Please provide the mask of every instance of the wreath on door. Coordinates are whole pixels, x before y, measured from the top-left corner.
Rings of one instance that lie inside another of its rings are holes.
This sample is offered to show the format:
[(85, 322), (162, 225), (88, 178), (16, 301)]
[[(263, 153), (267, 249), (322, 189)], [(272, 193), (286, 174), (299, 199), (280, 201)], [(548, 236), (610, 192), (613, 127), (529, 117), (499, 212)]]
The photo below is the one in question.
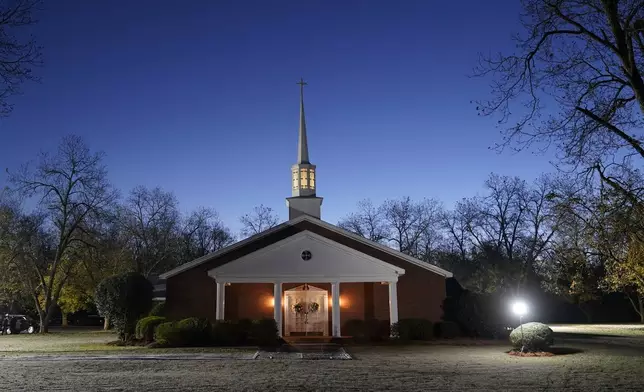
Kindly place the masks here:
[(293, 306), (293, 310), (298, 314), (303, 314), (307, 315), (309, 313), (315, 313), (319, 310), (320, 306), (317, 302), (312, 302), (308, 303), (304, 302), (298, 302)]

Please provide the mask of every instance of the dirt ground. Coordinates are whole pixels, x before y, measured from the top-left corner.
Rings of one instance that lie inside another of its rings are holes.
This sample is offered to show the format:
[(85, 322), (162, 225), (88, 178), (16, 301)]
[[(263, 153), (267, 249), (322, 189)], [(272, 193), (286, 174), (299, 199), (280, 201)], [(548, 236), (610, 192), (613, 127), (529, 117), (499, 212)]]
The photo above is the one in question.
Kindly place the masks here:
[(563, 352), (580, 351), (572, 354), (541, 358), (517, 358), (505, 354), (506, 344), (490, 344), (474, 346), (440, 345), (420, 345), (404, 347), (355, 347), (347, 349), (356, 359), (339, 361), (323, 360), (212, 360), (208, 361), (106, 360), (87, 360), (61, 361), (6, 359), (0, 360), (0, 384), (5, 391), (32, 390), (63, 391), (130, 391), (169, 391), (180, 390), (203, 391), (306, 391), (321, 390), (348, 391), (383, 390), (426, 391), (430, 390), (451, 391), (487, 390), (502, 391), (611, 391), (641, 390), (641, 381), (644, 377), (644, 351), (637, 347), (576, 343), (567, 345)]

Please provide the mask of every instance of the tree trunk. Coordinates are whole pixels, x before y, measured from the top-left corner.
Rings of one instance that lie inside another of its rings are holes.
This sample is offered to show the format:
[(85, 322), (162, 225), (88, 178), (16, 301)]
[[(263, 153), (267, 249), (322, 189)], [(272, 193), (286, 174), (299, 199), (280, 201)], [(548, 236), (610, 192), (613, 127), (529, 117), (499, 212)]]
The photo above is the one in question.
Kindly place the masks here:
[(49, 325), (48, 326), (49, 321), (47, 315), (43, 310), (39, 314), (40, 325), (39, 332), (42, 333), (48, 333), (48, 329)]
[(65, 312), (61, 312), (62, 316), (62, 322), (61, 326), (64, 327), (68, 327), (68, 320), (67, 313)]
[(633, 300), (632, 296), (628, 294), (626, 294), (626, 296), (631, 304), (634, 311), (639, 315), (641, 324), (642, 323), (644, 323), (644, 296), (640, 295), (636, 291), (635, 295), (637, 299), (637, 303)]
[(110, 328), (110, 322), (108, 317), (106, 316), (104, 319), (104, 324), (103, 329), (105, 330), (109, 330)]

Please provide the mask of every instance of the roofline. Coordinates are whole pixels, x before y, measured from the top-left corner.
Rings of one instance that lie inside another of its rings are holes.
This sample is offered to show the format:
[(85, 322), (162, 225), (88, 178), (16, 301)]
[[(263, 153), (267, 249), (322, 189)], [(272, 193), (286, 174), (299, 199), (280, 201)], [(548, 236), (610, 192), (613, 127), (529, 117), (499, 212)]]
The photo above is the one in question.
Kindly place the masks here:
[(193, 268), (220, 256), (230, 252), (256, 240), (278, 231), (284, 228), (298, 223), (303, 220), (307, 216), (304, 215), (285, 222), (235, 243), (221, 249), (198, 258), (192, 261), (179, 266), (169, 271), (159, 275), (160, 278), (165, 279), (175, 276), (185, 271)]
[(313, 217), (305, 216), (306, 220), (312, 222), (337, 233), (341, 234), (375, 248), (405, 260), (413, 264), (448, 278), (454, 277), (452, 273), (434, 265), (423, 261), (387, 246), (368, 239), (329, 223)]
[[(303, 237), (308, 237), (316, 239), (328, 245), (345, 252), (358, 253), (361, 257), (366, 259), (370, 262), (393, 271), (398, 276), (405, 275), (405, 269), (379, 259), (378, 258), (364, 253), (360, 251), (311, 231), (304, 230), (293, 235), (283, 239), (247, 255), (241, 257), (234, 261), (239, 261), (261, 252), (268, 252), (286, 245), (291, 242), (299, 239)], [(227, 267), (229, 264), (227, 263), (213, 268), (208, 271), (208, 275), (217, 278), (217, 271)], [(308, 281), (307, 279), (303, 279), (304, 281)]]
[(425, 269), (447, 278), (453, 277), (452, 273), (427, 262), (422, 261), (385, 245), (375, 242), (322, 220), (306, 215), (302, 215), (298, 217), (290, 220), (224, 248), (196, 259), (173, 269), (165, 273), (159, 275), (160, 278), (167, 279), (200, 265), (263, 237), (276, 232), (286, 227), (295, 225), (303, 221), (307, 221), (377, 249), (390, 254)]

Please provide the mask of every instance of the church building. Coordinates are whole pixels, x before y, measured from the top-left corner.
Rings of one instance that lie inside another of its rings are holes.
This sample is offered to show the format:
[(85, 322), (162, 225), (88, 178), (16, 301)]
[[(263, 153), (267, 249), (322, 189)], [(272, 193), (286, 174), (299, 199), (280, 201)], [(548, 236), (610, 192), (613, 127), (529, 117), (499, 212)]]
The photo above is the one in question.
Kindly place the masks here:
[(342, 324), (349, 320), (388, 320), (391, 325), (402, 318), (421, 318), (436, 322), (441, 320), (443, 301), (446, 295), (445, 280), (453, 275), (448, 271), (352, 233), (323, 220), (321, 214), (322, 198), (317, 195), (316, 165), (310, 163), (304, 109), (303, 88), (305, 83), (300, 80), (300, 111), (297, 161), (291, 168), (291, 197), (285, 198), (290, 220), (272, 228), (176, 268), (161, 275), (166, 281), (166, 311), (173, 317), (204, 317), (214, 320), (229, 320), (275, 318), (280, 336), (325, 336), (342, 337)]

